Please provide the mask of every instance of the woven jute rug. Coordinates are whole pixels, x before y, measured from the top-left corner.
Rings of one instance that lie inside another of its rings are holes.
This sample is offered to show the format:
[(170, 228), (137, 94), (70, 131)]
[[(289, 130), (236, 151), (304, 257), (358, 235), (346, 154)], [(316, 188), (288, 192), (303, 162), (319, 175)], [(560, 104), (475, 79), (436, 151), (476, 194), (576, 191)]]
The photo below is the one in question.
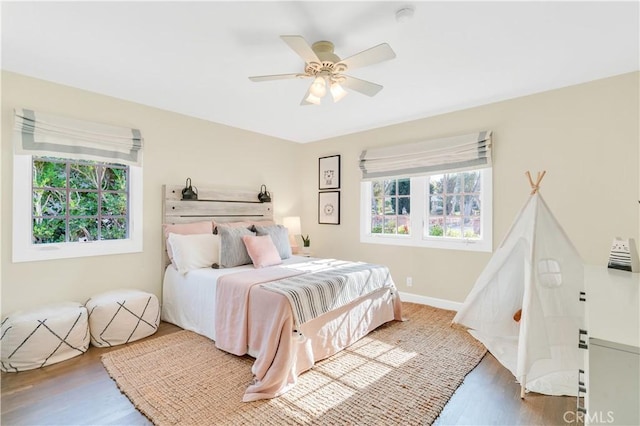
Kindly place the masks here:
[(247, 403), (240, 402), (245, 390), (252, 379), (251, 368), (253, 358), (233, 356), (217, 349), (211, 340), (188, 331), (182, 331), (130, 345), (102, 356), (102, 362), (120, 389), (144, 415), (157, 425), (264, 425), (301, 424), (324, 425), (412, 425), (432, 424), (466, 375), (479, 363), (487, 350), (464, 331), (449, 326), (455, 312), (404, 302), (403, 313), (407, 321), (386, 323), (347, 349), (319, 363), (299, 377), (298, 382), (292, 390), (278, 398)]

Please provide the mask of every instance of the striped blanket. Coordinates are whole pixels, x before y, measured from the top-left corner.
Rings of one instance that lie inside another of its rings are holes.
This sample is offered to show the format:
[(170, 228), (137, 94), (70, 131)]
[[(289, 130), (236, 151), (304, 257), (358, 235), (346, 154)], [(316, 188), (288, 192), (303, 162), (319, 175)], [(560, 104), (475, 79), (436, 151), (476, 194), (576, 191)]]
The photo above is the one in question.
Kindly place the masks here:
[(358, 262), (335, 261), (335, 265), (325, 264), (322, 270), (261, 284), (263, 288), (282, 294), (288, 299), (291, 305), (293, 314), (295, 331), (298, 331), (301, 325), (325, 313), (346, 305), (357, 299), (380, 289), (387, 288), (393, 293), (396, 289), (388, 268), (384, 266)]

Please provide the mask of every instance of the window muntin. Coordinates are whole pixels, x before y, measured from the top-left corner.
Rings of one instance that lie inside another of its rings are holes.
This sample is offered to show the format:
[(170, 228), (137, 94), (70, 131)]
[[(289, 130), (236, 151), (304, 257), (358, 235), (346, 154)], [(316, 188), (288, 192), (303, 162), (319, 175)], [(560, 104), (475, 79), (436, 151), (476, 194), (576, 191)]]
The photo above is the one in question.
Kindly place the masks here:
[(129, 167), (123, 165), (46, 157), (32, 157), (32, 188), (33, 193), (32, 210), (32, 240), (34, 244), (42, 244), (124, 239), (128, 238), (129, 208)]
[[(471, 171), (406, 178), (392, 178), (361, 182), (361, 242), (380, 244), (414, 246), (479, 251), (492, 251), (492, 178), (491, 167)], [(409, 195), (404, 195), (407, 215), (403, 216), (398, 200), (401, 198), (398, 183), (402, 180), (409, 180)], [(407, 228), (407, 234), (398, 232), (400, 219)], [(385, 199), (389, 200), (385, 206)]]

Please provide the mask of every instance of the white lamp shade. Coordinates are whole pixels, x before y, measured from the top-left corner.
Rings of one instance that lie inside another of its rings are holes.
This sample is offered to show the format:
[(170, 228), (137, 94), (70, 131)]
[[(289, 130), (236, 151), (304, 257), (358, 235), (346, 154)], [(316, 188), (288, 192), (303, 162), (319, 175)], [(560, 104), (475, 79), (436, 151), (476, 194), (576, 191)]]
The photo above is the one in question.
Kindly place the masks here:
[(300, 217), (295, 216), (297, 217), (285, 217), (283, 220), (283, 226), (287, 228), (289, 232), (289, 234), (293, 236), (296, 235), (300, 235), (301, 233), (301, 224)]
[(322, 98), (326, 93), (326, 83), (324, 78), (322, 77), (316, 77), (313, 82), (310, 88), (310, 93), (319, 98)]
[(349, 93), (338, 83), (332, 83), (330, 89), (334, 102), (336, 102), (340, 101), (343, 97), (347, 95)]
[(299, 247), (295, 236), (301, 234), (301, 228), (300, 217), (285, 217), (283, 220), (283, 226), (288, 229), (289, 239), (290, 244), (293, 254), (298, 254), (299, 250)]
[(321, 98), (320, 98), (316, 96), (312, 93), (309, 93), (309, 94), (305, 100), (310, 103), (312, 104), (319, 105), (321, 104)]

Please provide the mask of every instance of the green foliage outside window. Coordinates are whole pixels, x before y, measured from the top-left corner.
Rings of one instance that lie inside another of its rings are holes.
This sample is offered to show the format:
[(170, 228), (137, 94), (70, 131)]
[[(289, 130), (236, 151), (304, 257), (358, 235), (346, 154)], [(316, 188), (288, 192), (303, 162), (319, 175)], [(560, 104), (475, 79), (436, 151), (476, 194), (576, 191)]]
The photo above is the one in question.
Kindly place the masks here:
[(439, 225), (434, 225), (429, 228), (429, 235), (432, 236), (443, 236), (444, 232), (442, 227)]
[(122, 165), (51, 158), (34, 158), (32, 170), (32, 200), (33, 242), (37, 244), (118, 239), (128, 238), (128, 167)]

